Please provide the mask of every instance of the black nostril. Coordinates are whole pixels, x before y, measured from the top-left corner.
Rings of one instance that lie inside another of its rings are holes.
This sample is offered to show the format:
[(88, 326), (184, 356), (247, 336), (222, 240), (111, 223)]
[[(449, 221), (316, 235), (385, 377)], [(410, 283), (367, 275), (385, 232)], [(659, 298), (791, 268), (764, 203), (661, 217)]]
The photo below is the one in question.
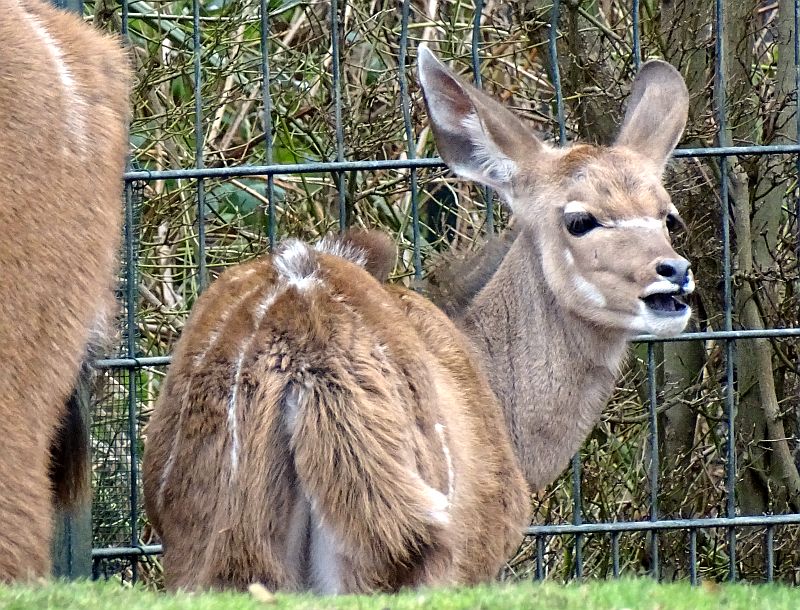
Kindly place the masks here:
[(668, 263), (659, 263), (655, 271), (660, 275), (664, 277), (669, 278), (673, 277), (676, 273), (676, 271), (672, 265)]
[(690, 266), (689, 262), (684, 259), (667, 259), (659, 262), (656, 267), (657, 274), (667, 279), (676, 283), (681, 284), (686, 280)]

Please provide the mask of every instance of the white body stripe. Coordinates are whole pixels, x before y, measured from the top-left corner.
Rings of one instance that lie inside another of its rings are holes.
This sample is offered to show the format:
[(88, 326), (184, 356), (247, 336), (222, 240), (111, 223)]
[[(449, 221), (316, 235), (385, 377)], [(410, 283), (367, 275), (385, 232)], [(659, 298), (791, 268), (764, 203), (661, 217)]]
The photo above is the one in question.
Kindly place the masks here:
[[(232, 313), (240, 303), (262, 288), (259, 286), (242, 294), (239, 299), (222, 313), (216, 326), (209, 335), (209, 338), (207, 343), (200, 353), (196, 354), (193, 360), (194, 368), (199, 368), (209, 351), (216, 345), (222, 334), (222, 329)], [(165, 467), (161, 474), (158, 495), (158, 502), (162, 507), (164, 502), (164, 495), (168, 480), (174, 468), (181, 443), (181, 432), (183, 425), (179, 424), (177, 432), (173, 438)], [(245, 277), (252, 274), (256, 270), (249, 270), (240, 277)], [(187, 399), (184, 395), (181, 405), (187, 403)]]
[(255, 335), (266, 312), (276, 299), (281, 290), (272, 290), (256, 309), (254, 319), (254, 326), (252, 334), (246, 338), (240, 349), (236, 364), (236, 369), (232, 386), (229, 395), (227, 415), (227, 422), (230, 441), (230, 454), (231, 480), (235, 479), (237, 473), (240, 444), (240, 439), (238, 427), (238, 391), (241, 381), (241, 375), (244, 359), (252, 344)]
[(452, 503), (454, 494), (454, 472), (451, 454), (446, 441), (444, 424), (439, 423), (435, 423), (435, 429), (440, 439), (444, 456), (446, 461), (448, 473), (448, 490), (447, 497), (448, 503)]
[[(85, 150), (85, 123), (83, 117), (87, 111), (86, 103), (78, 90), (78, 87), (70, 70), (67, 65), (60, 45), (36, 16), (31, 14), (21, 5), (22, 13), (36, 34), (40, 38), (51, 57), (64, 93), (64, 111), (67, 118), (67, 136), (73, 135), (79, 151)], [(65, 153), (71, 152), (65, 148)], [(71, 140), (68, 136), (67, 141)]]
[(231, 477), (235, 476), (238, 470), (239, 436), (238, 432), (237, 411), (238, 388), (241, 381), (241, 374), (242, 366), (246, 350), (251, 345), (249, 340), (242, 347), (237, 358), (233, 384), (229, 396), (227, 412), (227, 422), (231, 445), (230, 454), (230, 459)]

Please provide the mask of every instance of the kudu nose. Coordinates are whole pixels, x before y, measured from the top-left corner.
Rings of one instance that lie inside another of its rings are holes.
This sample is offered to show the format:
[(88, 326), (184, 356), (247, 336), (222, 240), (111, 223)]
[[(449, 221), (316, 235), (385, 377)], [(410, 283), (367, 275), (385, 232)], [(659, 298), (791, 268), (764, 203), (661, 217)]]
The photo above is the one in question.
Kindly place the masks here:
[(664, 259), (659, 262), (656, 267), (656, 272), (665, 279), (682, 286), (688, 281), (688, 275), (690, 267), (690, 262), (682, 258), (676, 259)]

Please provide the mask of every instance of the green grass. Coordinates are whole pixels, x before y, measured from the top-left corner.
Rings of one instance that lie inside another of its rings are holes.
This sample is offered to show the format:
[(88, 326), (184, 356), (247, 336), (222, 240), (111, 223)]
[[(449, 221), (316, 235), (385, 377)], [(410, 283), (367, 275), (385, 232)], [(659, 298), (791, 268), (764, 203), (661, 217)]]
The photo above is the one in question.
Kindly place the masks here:
[(464, 589), (417, 591), (394, 596), (386, 595), (335, 598), (304, 595), (278, 595), (268, 602), (260, 601), (248, 594), (233, 594), (171, 595), (154, 593), (135, 588), (124, 588), (112, 583), (51, 584), (35, 587), (0, 587), (0, 609), (17, 610), (53, 609), (86, 610), (308, 610), (464, 610), (573, 610), (719, 610), (797, 610), (800, 606), (800, 590), (777, 586), (724, 585), (693, 588), (685, 584), (657, 585), (651, 581), (644, 579), (562, 586), (549, 583), (541, 585), (529, 584), (510, 586), (495, 585)]

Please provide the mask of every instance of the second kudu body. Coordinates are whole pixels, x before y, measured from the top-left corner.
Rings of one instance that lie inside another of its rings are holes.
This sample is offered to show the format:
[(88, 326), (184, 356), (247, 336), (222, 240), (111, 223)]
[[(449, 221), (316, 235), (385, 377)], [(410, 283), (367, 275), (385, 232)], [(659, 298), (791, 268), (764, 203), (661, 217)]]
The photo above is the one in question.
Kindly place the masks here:
[(694, 290), (689, 264), (672, 250), (668, 228), (680, 220), (661, 182), (662, 171), (685, 126), (688, 95), (679, 73), (663, 62), (647, 62), (637, 77), (618, 140), (609, 148), (578, 145), (560, 149), (548, 146), (502, 105), (458, 79), (425, 48), (419, 48), (419, 75), (439, 152), (455, 173), (497, 189), (512, 210), (516, 227), (504, 247), (487, 249), (496, 260), (470, 298), (451, 309), (451, 318), (417, 293), (381, 283), (383, 273), (374, 269), (387, 255), (385, 243), (371, 235), (325, 240), (315, 248), (292, 240), (272, 255), (225, 272), (200, 299), (183, 334), (147, 432), (144, 472), (147, 510), (164, 543), (168, 587), (243, 587), (256, 580), (270, 587), (336, 593), (451, 583), (472, 583), (492, 578), (520, 541), (529, 511), (528, 487), (541, 488), (558, 475), (593, 426), (610, 395), (629, 338), (636, 333), (677, 334), (685, 327), (691, 311), (677, 296)]
[(127, 142), (129, 72), (125, 53), (119, 41), (103, 35), (76, 16), (64, 13), (39, 0), (0, 0), (0, 444), (0, 581), (49, 575), (54, 503), (66, 507), (88, 499), (87, 446), (75, 438), (86, 433), (74, 400), (68, 400), (93, 335), (104, 333), (103, 322), (113, 317), (116, 261), (122, 217), (121, 199)]

